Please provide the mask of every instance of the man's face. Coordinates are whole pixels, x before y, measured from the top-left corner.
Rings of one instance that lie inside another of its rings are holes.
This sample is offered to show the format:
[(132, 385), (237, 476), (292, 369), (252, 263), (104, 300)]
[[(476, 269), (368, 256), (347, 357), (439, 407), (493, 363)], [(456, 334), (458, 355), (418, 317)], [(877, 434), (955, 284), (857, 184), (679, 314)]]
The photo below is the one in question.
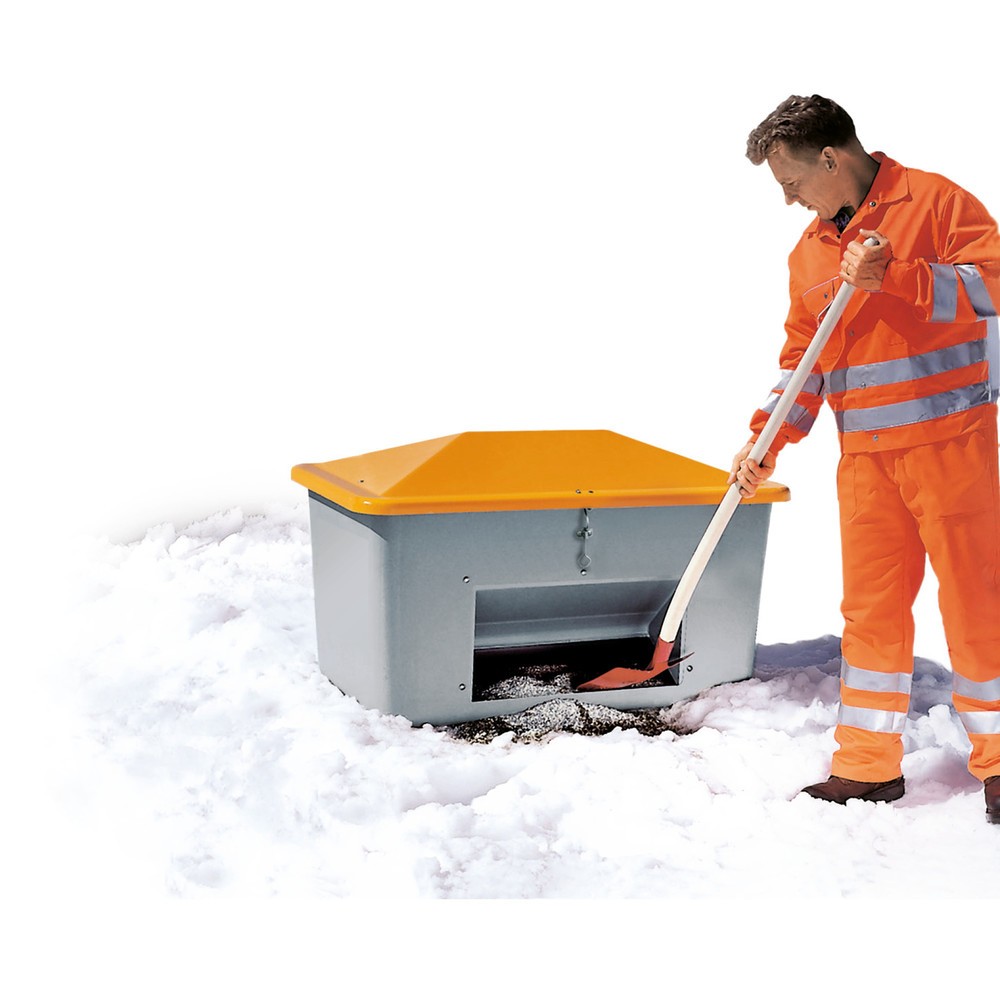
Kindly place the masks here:
[(798, 155), (789, 154), (782, 145), (777, 145), (767, 156), (767, 162), (784, 193), (786, 204), (799, 204), (814, 212), (823, 220), (831, 220), (844, 205), (843, 181), (836, 158), (828, 148), (815, 153), (806, 151)]

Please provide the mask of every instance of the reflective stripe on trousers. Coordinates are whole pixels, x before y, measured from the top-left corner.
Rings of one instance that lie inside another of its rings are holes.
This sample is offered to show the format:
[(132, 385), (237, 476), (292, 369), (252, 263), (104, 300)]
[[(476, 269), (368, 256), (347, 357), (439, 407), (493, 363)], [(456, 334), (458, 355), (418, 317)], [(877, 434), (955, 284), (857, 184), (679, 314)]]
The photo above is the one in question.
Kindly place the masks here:
[[(1000, 735), (1000, 678), (983, 682), (974, 682), (953, 671), (953, 694), (960, 704), (963, 698), (983, 702), (987, 710), (957, 712), (967, 732), (982, 735)], [(847, 698), (856, 698), (871, 695), (902, 695), (909, 699), (913, 675), (907, 672), (887, 673), (854, 667), (842, 659), (841, 680)], [(907, 711), (894, 711), (848, 704), (842, 700), (838, 717), (838, 724), (878, 734), (902, 734), (907, 715)]]

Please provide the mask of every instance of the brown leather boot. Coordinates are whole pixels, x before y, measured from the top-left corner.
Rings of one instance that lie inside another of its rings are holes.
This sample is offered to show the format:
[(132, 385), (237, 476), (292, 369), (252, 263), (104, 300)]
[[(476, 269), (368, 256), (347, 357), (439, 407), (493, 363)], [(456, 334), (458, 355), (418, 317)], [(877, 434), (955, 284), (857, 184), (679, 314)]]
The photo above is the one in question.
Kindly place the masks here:
[[(806, 787), (803, 791), (814, 798), (843, 804), (852, 799), (877, 802), (893, 801), (903, 796), (905, 789), (904, 778), (901, 776), (886, 782), (868, 782), (856, 781), (831, 775), (825, 782)], [(1000, 786), (995, 793), (1000, 797)]]
[(986, 810), (988, 822), (995, 824), (1000, 824), (1000, 775), (995, 775), (985, 779), (984, 783), (984, 787), (986, 806)]

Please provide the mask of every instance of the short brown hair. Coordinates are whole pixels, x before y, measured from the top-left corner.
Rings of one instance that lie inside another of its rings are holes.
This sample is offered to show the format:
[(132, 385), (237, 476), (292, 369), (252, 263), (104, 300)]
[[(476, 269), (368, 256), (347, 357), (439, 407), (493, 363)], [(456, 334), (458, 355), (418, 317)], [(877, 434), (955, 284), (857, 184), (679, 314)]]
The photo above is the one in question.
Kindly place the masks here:
[(856, 136), (854, 123), (846, 111), (833, 101), (818, 95), (803, 97), (793, 95), (786, 99), (751, 132), (747, 141), (747, 156), (756, 166), (763, 162), (776, 145), (781, 144), (794, 154), (809, 151), (818, 152), (828, 146), (836, 148), (848, 145)]

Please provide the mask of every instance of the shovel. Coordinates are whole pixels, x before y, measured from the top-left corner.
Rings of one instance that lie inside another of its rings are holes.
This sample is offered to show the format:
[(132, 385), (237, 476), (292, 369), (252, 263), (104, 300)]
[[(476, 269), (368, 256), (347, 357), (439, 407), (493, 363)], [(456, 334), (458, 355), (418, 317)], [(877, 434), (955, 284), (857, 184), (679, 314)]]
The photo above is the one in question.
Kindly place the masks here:
[[(599, 676), (578, 686), (577, 691), (589, 692), (623, 688), (645, 682), (667, 670), (678, 658), (672, 658), (673, 649), (684, 614), (709, 560), (742, 497), (738, 483), (733, 482), (725, 494), (678, 584), (666, 613), (650, 664), (646, 668), (624, 667), (612, 668)], [(748, 459), (761, 462), (817, 360), (855, 289), (852, 285), (844, 282), (827, 310), (818, 330), (799, 362), (760, 435), (748, 455)], [(877, 240), (869, 236), (865, 245), (877, 245)]]

